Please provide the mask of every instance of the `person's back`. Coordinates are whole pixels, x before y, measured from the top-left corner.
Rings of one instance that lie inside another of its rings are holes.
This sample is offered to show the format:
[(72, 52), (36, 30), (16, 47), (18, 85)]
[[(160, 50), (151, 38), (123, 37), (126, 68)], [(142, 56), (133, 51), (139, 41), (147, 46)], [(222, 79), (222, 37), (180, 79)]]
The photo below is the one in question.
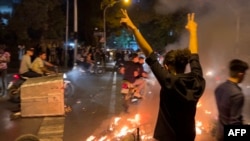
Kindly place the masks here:
[(29, 48), (26, 50), (26, 54), (24, 55), (23, 55), (20, 66), (19, 70), (19, 74), (25, 77), (39, 77), (42, 75), (33, 71), (31, 71), (31, 56), (32, 56), (34, 52), (34, 48)]
[(137, 66), (137, 64), (132, 61), (126, 61), (125, 63), (124, 61), (124, 66), (123, 66), (125, 70), (124, 74), (123, 75), (123, 80), (126, 80), (131, 83), (135, 82), (136, 78), (134, 75), (134, 72), (137, 71), (138, 71)]
[(131, 55), (131, 60), (127, 61), (125, 61), (121, 69), (120, 68), (120, 73), (123, 74), (123, 80), (127, 80), (128, 82), (133, 83), (135, 82), (136, 78), (139, 74), (139, 68), (137, 62), (138, 64), (138, 58), (139, 60), (138, 54), (135, 53)]
[[(200, 65), (199, 60), (197, 55), (189, 55), (188, 50), (179, 50), (171, 51), (165, 56), (164, 63), (168, 68), (161, 70), (161, 67), (159, 63), (155, 64), (154, 65), (150, 63), (150, 57), (146, 60), (151, 67), (153, 72), (158, 80), (161, 86), (160, 97), (160, 111), (158, 114), (158, 118), (154, 134), (155, 138), (161, 141), (167, 140), (186, 141), (193, 141), (195, 137), (195, 121), (196, 105), (199, 99), (202, 95), (205, 88), (205, 81), (202, 75), (202, 70)], [(184, 73), (186, 65), (189, 62), (192, 71), (188, 73)]]
[[(199, 61), (197, 35), (197, 25), (194, 19), (194, 13), (188, 14), (186, 28), (189, 32), (190, 36), (189, 41), (189, 54), (185, 54), (184, 51), (174, 51), (170, 52), (166, 55), (162, 66), (158, 60), (158, 56), (154, 53), (153, 49), (150, 45), (145, 39), (130, 19), (126, 10), (121, 10), (124, 17), (123, 17), (119, 23), (126, 24), (128, 28), (132, 31), (139, 46), (141, 50), (145, 55), (147, 57), (146, 62), (150, 66), (152, 71), (157, 79), (161, 87), (160, 96), (160, 102), (158, 116), (154, 133), (154, 139), (161, 141), (194, 141), (195, 137), (195, 121), (196, 105), (203, 92), (205, 88), (205, 81), (202, 72), (202, 68)], [(189, 62), (191, 68), (191, 72), (187, 74), (184, 74), (185, 68)]]
[(20, 66), (19, 71), (20, 74), (24, 74), (24, 73), (28, 72), (31, 66), (31, 57), (29, 55), (25, 54), (26, 55), (23, 55)]

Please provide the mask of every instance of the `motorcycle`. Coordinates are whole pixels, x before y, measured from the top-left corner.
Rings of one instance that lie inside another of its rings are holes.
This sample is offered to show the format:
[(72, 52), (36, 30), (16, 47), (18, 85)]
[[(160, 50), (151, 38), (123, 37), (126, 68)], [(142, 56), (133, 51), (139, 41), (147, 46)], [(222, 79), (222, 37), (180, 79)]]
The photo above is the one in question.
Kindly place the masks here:
[(98, 61), (95, 63), (94, 72), (97, 74), (101, 74), (105, 72), (104, 64), (100, 61)]
[(89, 71), (90, 64), (86, 63), (87, 62), (82, 62), (78, 61), (77, 64), (78, 65), (74, 68), (77, 70), (82, 74), (89, 72), (93, 74), (103, 74), (105, 71), (104, 63), (100, 60), (101, 61), (96, 61), (94, 64), (93, 70)]
[[(7, 93), (11, 102), (19, 103), (20, 101), (21, 87), (24, 82), (28, 79), (30, 78), (26, 77), (23, 77), (23, 76), (19, 74), (15, 74), (14, 73), (13, 78), (9, 83), (7, 87)], [(74, 92), (74, 87), (69, 78), (67, 77), (67, 73), (64, 73), (63, 76), (64, 93), (65, 98), (66, 97), (70, 97), (73, 96)], [(58, 69), (59, 68), (55, 67), (55, 73), (53, 74), (46, 74), (46, 76), (49, 76), (58, 75)]]
[(129, 106), (132, 103), (136, 103), (140, 100), (138, 98), (134, 96), (135, 90), (136, 92), (136, 87), (134, 87), (131, 83), (127, 81), (123, 81), (121, 85), (121, 89), (120, 93), (122, 94), (123, 98), (123, 103), (124, 111), (127, 112), (128, 112)]
[(20, 92), (21, 86), (28, 78), (29, 77), (24, 77), (19, 74), (15, 74), (14, 73), (13, 78), (9, 83), (7, 87), (7, 95), (9, 96), (9, 100), (13, 102), (20, 102)]

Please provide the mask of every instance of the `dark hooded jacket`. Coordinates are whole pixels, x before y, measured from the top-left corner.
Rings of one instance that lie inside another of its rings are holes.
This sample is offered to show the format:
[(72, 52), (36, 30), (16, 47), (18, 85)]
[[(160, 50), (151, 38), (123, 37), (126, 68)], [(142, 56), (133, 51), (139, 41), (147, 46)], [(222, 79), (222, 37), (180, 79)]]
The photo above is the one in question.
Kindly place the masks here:
[(158, 62), (157, 57), (153, 52), (146, 60), (151, 69), (155, 76), (161, 86), (160, 95), (160, 103), (159, 108), (158, 117), (154, 133), (154, 138), (160, 141), (194, 141), (195, 137), (195, 122), (196, 106), (199, 99), (202, 95), (204, 91), (205, 87), (205, 80), (204, 80), (198, 54), (192, 54), (189, 61), (191, 72), (182, 74), (177, 74), (175, 75), (170, 73)]

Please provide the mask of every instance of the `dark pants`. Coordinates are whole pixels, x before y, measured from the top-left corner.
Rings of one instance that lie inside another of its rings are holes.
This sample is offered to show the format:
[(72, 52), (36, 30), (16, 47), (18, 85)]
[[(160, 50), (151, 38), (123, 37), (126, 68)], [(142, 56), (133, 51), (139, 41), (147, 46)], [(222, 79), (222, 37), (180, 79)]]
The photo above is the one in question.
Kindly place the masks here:
[(2, 94), (3, 96), (6, 90), (7, 84), (7, 69), (2, 69), (4, 70), (0, 70), (1, 79), (2, 83)]
[(22, 75), (22, 76), (31, 78), (36, 77), (41, 77), (42, 75), (33, 71), (30, 71), (26, 72), (20, 75)]

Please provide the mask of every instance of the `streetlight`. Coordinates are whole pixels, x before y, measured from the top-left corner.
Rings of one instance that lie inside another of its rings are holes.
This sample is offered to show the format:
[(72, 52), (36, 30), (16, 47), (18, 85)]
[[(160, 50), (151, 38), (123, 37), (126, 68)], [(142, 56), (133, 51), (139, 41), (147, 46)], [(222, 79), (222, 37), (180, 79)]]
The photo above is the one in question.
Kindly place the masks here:
[(78, 22), (77, 13), (77, 0), (74, 0), (74, 39), (75, 37), (74, 41), (75, 45), (74, 50), (74, 65), (73, 63), (74, 67), (75, 68), (77, 64), (76, 63), (77, 51), (78, 43), (78, 39), (77, 41), (78, 36), (77, 33), (78, 35), (77, 31), (78, 33), (78, 29), (77, 25), (78, 27), (77, 20)]
[(116, 0), (118, 1), (115, 0), (111, 2), (112, 3), (107, 4), (105, 8), (104, 7), (103, 16), (103, 34), (104, 42), (103, 40), (104, 45), (104, 49), (106, 49), (106, 10), (110, 7), (111, 7), (120, 2), (125, 1), (123, 2), (127, 3), (130, 1), (128, 0)]
[(65, 38), (65, 58), (64, 56), (65, 63), (64, 61), (65, 65), (65, 68), (67, 68), (68, 62), (68, 24), (69, 10), (69, 0), (66, 0), (67, 4), (66, 2), (66, 29), (65, 33), (66, 31)]
[[(77, 37), (78, 39), (77, 34), (78, 30), (77, 25), (78, 27), (77, 20), (78, 20), (77, 17), (78, 16), (77, 13), (77, 0), (74, 0), (74, 46), (75, 44), (74, 49), (74, 55), (73, 66), (75, 67), (77, 65), (76, 62), (77, 50), (78, 42)], [(66, 40), (65, 43), (66, 41), (65, 46), (65, 68), (67, 67), (68, 59), (68, 28), (69, 12), (69, 0), (65, 1), (67, 2), (66, 5), (66, 29), (65, 33), (66, 31), (65, 40)]]

